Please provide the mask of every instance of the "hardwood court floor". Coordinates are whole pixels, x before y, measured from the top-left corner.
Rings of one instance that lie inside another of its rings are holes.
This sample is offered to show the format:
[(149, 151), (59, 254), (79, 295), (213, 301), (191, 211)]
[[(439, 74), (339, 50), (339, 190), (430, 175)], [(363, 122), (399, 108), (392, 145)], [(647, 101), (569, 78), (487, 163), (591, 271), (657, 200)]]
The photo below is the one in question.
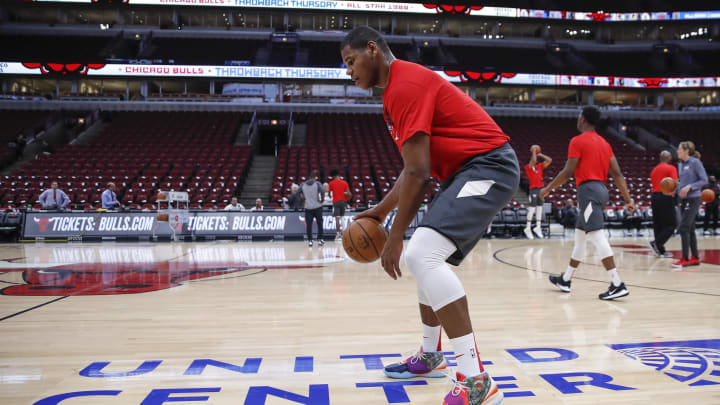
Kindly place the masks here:
[[(387, 277), (378, 264), (360, 265), (343, 259), (341, 244), (332, 242), (310, 249), (301, 242), (250, 243), (212, 242), (149, 244), (137, 243), (0, 245), (2, 294), (0, 300), (0, 404), (54, 404), (67, 393), (63, 405), (98, 404), (159, 404), (185, 396), (187, 403), (230, 404), (440, 404), (452, 385), (447, 378), (391, 381), (382, 374), (379, 363), (394, 361), (419, 347), (420, 337), (414, 281), (407, 270), (398, 282)], [(596, 298), (609, 284), (593, 249), (575, 277), (570, 295), (559, 292), (547, 282), (547, 273), (564, 271), (572, 246), (571, 240), (483, 240), (457, 271), (468, 293), (478, 346), (487, 367), (506, 395), (505, 404), (720, 404), (720, 238), (699, 238), (705, 264), (681, 272), (671, 269), (671, 260), (651, 257), (645, 239), (612, 239), (619, 271), (630, 290), (629, 297), (609, 303)], [(673, 238), (668, 247), (679, 250), (679, 239)], [(162, 390), (195, 389), (182, 394)]]

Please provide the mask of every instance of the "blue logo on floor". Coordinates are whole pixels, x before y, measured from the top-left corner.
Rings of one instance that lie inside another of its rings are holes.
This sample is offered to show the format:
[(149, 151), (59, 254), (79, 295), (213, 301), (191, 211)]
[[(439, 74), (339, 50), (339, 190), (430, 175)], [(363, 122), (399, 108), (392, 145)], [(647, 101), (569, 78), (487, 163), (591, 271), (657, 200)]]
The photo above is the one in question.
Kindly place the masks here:
[(641, 361), (645, 365), (649, 366), (680, 382), (686, 383), (691, 386), (720, 385), (720, 338), (710, 340), (703, 340), (626, 344), (608, 345), (613, 349), (633, 359)]

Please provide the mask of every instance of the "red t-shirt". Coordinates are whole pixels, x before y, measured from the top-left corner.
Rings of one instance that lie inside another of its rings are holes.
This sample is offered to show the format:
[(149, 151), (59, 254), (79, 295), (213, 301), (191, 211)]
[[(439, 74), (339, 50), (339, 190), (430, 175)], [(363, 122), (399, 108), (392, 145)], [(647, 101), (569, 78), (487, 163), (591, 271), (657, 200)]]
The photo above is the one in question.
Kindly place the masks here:
[(675, 166), (665, 163), (660, 163), (652, 170), (650, 175), (651, 179), (652, 187), (652, 192), (662, 192), (660, 186), (660, 182), (666, 177), (670, 177), (677, 180), (678, 176), (677, 168)]
[(579, 162), (575, 170), (576, 185), (578, 186), (586, 181), (595, 180), (606, 182), (610, 163), (610, 159), (615, 156), (608, 142), (594, 131), (587, 131), (571, 139), (568, 151), (568, 158), (578, 158)]
[(329, 184), (329, 191), (332, 192), (333, 199), (333, 203), (340, 201), (345, 201), (346, 199), (344, 195), (345, 191), (349, 190), (349, 184), (343, 180), (339, 179), (333, 179)]
[(480, 106), (458, 88), (431, 70), (417, 64), (401, 60), (395, 60), (391, 66), (388, 84), (383, 95), (383, 115), (391, 135), (401, 152), (404, 142), (418, 132), (430, 134), (431, 174), (442, 182), (460, 169), (464, 163), (474, 156), (497, 148), (508, 142), (509, 138)]
[(544, 163), (537, 163), (534, 167), (529, 164), (525, 165), (525, 170), (529, 180), (530, 185), (529, 186), (530, 189), (541, 188), (544, 186), (542, 178), (543, 177)]

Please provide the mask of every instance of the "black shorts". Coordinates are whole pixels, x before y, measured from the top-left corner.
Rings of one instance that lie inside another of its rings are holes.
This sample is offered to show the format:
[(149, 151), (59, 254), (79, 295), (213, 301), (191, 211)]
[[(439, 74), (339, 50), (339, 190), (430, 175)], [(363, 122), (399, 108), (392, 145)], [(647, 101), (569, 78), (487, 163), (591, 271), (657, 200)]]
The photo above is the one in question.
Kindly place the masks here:
[(335, 202), (333, 205), (333, 216), (337, 217), (341, 217), (345, 215), (346, 205), (346, 201), (342, 201)]
[(529, 190), (529, 204), (528, 206), (532, 207), (543, 206), (543, 202), (544, 201), (540, 200), (539, 195), (541, 188), (534, 188)]
[(440, 193), (436, 196), (419, 225), (431, 228), (453, 241), (457, 249), (446, 261), (454, 265), (459, 265), (467, 254), (473, 249), (479, 239), (487, 232), (487, 228), (496, 214), (509, 202), (518, 186), (520, 177), (520, 171), (516, 155), (508, 143), (496, 149), (476, 156), (470, 160), (450, 178), (443, 183)]
[(579, 211), (576, 225), (576, 229), (582, 230), (588, 232), (599, 230), (604, 228), (604, 210), (608, 203), (609, 198), (607, 189), (604, 183), (599, 181), (585, 181), (577, 188), (577, 193), (579, 205)]

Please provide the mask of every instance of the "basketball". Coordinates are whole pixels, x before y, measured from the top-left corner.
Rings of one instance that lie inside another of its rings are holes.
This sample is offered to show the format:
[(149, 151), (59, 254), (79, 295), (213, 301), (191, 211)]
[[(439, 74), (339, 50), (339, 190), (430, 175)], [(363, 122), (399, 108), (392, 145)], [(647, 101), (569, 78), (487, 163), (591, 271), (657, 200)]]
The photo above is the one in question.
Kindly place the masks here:
[(710, 189), (707, 189), (702, 191), (701, 196), (702, 201), (706, 203), (710, 203), (711, 202), (715, 199), (715, 195), (714, 191)]
[(159, 192), (157, 195), (157, 200), (166, 200), (166, 194), (162, 192)]
[(538, 154), (541, 153), (541, 147), (539, 145), (535, 144), (536, 145), (532, 145), (530, 149), (531, 153), (532, 153), (533, 150), (535, 150), (537, 155)]
[(670, 194), (674, 192), (677, 186), (677, 181), (674, 179), (670, 177), (666, 177), (662, 179), (660, 183), (660, 187), (661, 191), (665, 194)]
[(347, 189), (344, 193), (344, 197), (346, 201), (350, 201), (352, 197), (352, 193), (348, 190)]
[(355, 261), (361, 263), (368, 263), (376, 261), (380, 256), (388, 236), (387, 232), (380, 223), (373, 219), (369, 218), (361, 218), (352, 221), (344, 231), (342, 239), (344, 249), (348, 256)]
[(159, 213), (157, 217), (157, 221), (163, 222), (167, 222), (169, 219), (169, 214), (167, 213)]

